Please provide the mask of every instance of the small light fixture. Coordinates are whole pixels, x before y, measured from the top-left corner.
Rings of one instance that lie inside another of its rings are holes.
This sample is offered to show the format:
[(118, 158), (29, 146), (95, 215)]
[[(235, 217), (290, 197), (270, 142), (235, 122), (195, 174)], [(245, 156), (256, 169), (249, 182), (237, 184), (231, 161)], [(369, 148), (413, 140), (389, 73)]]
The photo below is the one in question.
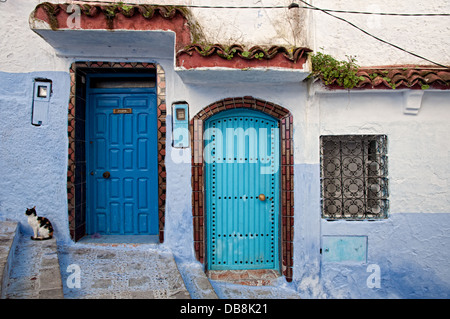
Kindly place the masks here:
[(293, 2), (294, 3), (291, 3), (288, 7), (288, 9), (297, 8), (299, 8), (299, 5), (298, 4)]
[(32, 111), (32, 115), (31, 124), (37, 126), (44, 124), (48, 121), (48, 113), (49, 109), (50, 99), (52, 88), (52, 80), (38, 78), (34, 80), (33, 100)]
[(48, 87), (47, 86), (39, 85), (38, 84), (37, 96), (41, 98), (47, 98), (48, 91)]
[(182, 121), (186, 120), (186, 109), (182, 108), (176, 108), (176, 120), (178, 121)]
[(172, 146), (175, 148), (188, 148), (190, 143), (189, 132), (189, 107), (188, 102), (182, 101), (172, 103)]

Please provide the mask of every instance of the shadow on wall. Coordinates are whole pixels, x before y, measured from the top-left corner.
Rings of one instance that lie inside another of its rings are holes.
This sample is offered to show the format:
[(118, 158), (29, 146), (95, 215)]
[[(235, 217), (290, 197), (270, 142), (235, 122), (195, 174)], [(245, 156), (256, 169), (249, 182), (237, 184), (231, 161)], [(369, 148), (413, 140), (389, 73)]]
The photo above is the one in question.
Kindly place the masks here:
[(172, 147), (172, 116), (167, 114), (166, 121), (166, 156), (165, 160), (167, 185), (166, 196), (166, 206), (165, 243), (174, 253), (177, 259), (187, 261), (195, 261), (195, 256), (193, 248), (193, 233), (191, 195), (191, 152), (190, 148), (181, 149)]

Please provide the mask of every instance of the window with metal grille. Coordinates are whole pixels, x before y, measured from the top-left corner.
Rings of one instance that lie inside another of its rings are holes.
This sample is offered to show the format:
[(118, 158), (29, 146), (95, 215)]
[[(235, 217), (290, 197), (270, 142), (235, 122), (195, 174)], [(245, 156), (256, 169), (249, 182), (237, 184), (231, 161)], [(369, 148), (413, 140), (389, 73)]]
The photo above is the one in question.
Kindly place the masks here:
[(321, 136), (321, 192), (322, 218), (330, 220), (342, 219), (353, 220), (366, 220), (387, 218), (389, 205), (388, 194), (387, 135), (338, 135), (336, 136)]

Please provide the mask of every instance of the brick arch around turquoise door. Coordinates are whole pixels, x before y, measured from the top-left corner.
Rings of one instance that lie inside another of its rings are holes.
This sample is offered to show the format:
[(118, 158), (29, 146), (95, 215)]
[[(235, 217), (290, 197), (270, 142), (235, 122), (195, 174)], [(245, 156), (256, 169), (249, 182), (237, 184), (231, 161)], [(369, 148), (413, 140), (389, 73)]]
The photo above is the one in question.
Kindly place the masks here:
[[(194, 232), (194, 247), (197, 259), (203, 263), (207, 263), (209, 268), (208, 253), (208, 238), (207, 229), (209, 220), (208, 215), (207, 196), (208, 181), (206, 175), (208, 169), (204, 154), (204, 142), (210, 136), (204, 136), (206, 127), (214, 115), (218, 114), (223, 111), (240, 113), (244, 110), (256, 112), (264, 117), (272, 118), (279, 127), (279, 190), (279, 233), (279, 255), (282, 264), (280, 268), (288, 281), (292, 281), (293, 253), (294, 211), (293, 178), (293, 121), (291, 113), (286, 109), (274, 103), (252, 97), (248, 96), (224, 99), (210, 104), (195, 115), (191, 121), (192, 157), (192, 205)], [(271, 268), (268, 266), (260, 265), (264, 268)]]

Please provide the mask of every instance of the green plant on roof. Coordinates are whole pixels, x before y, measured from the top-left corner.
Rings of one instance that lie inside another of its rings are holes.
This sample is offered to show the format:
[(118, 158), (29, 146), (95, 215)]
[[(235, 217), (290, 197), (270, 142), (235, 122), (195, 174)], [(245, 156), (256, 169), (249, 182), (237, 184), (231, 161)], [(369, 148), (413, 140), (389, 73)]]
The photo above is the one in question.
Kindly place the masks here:
[(236, 49), (230, 49), (229, 47), (225, 47), (223, 50), (217, 51), (217, 55), (225, 59), (230, 60), (234, 57), (234, 53), (236, 53)]
[(133, 6), (129, 5), (122, 4), (121, 8), (127, 15), (131, 10), (132, 8), (133, 10)]
[(250, 56), (251, 52), (247, 51), (243, 51), (241, 54), (243, 57), (248, 58)]
[(337, 60), (330, 55), (319, 52), (318, 53), (311, 55), (312, 69), (312, 76), (319, 78), (323, 81), (325, 85), (336, 83), (340, 86), (349, 89), (353, 88), (361, 81), (365, 79), (357, 74), (359, 67), (356, 63), (356, 59), (351, 56), (347, 56), (347, 60), (341, 61)]
[(141, 8), (143, 9), (142, 14), (144, 17), (144, 18), (148, 19), (148, 18), (152, 17), (155, 11), (155, 6), (151, 5), (142, 5)]
[(45, 2), (39, 5), (40, 6), (44, 9), (44, 10), (46, 13), (49, 20), (49, 23), (52, 30), (56, 30), (59, 28), (58, 21), (56, 17), (56, 12), (54, 7), (51, 3)]
[(206, 45), (202, 48), (204, 49), (200, 51), (200, 53), (202, 56), (206, 56), (208, 55), (210, 50), (211, 50), (211, 45)]
[(113, 5), (109, 6), (105, 6), (104, 12), (107, 18), (111, 18), (115, 17), (117, 6), (118, 5)]

